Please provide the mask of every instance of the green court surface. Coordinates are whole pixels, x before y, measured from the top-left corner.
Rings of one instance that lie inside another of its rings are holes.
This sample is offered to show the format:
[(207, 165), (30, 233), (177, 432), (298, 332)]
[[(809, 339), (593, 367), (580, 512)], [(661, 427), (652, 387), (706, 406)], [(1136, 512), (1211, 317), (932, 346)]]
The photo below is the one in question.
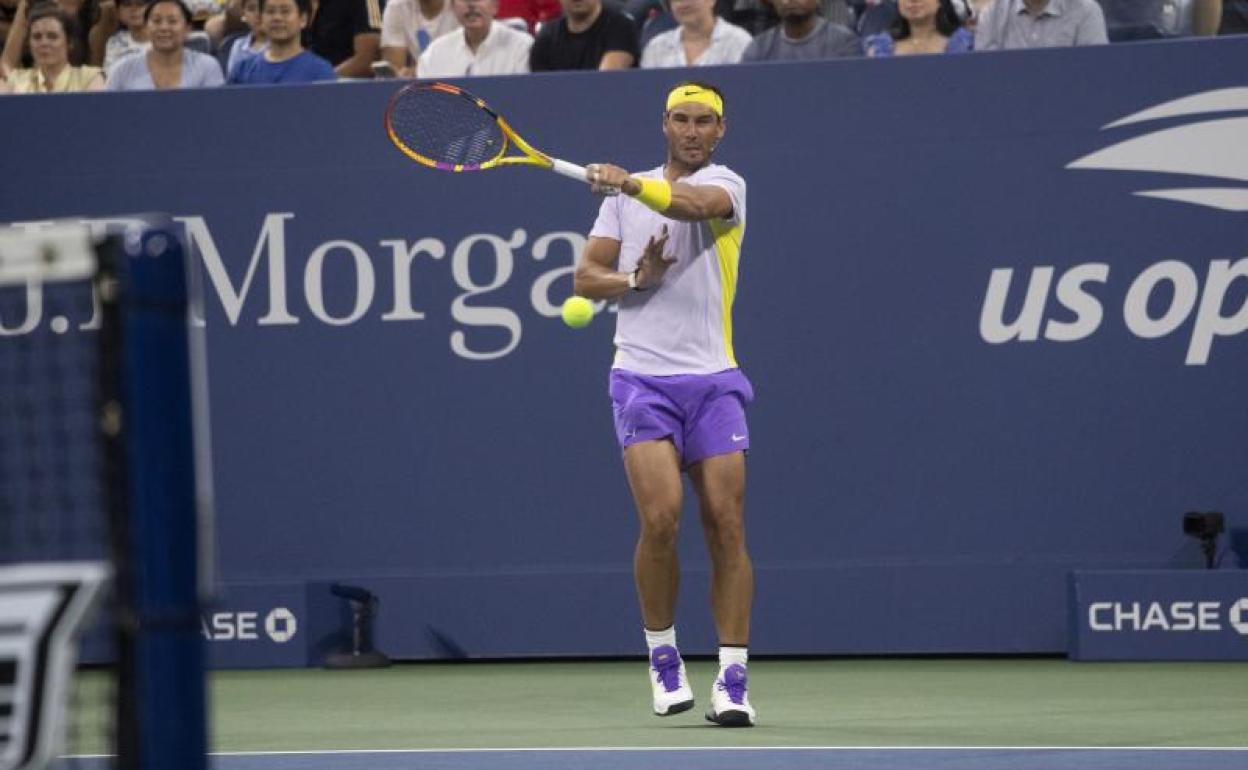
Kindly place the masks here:
[(890, 659), (756, 660), (751, 663), (751, 699), (760, 715), (755, 729), (726, 730), (706, 723), (702, 716), (713, 674), (712, 661), (692, 661), (688, 669), (699, 702), (693, 711), (663, 719), (650, 714), (645, 662), (629, 661), (417, 663), (370, 671), (284, 670), (216, 672), (211, 682), (213, 751), (222, 752), (474, 748), (837, 746), (1071, 746), (1242, 747), (1248, 745), (1248, 665), (1225, 663), (1074, 663), (1058, 659)]

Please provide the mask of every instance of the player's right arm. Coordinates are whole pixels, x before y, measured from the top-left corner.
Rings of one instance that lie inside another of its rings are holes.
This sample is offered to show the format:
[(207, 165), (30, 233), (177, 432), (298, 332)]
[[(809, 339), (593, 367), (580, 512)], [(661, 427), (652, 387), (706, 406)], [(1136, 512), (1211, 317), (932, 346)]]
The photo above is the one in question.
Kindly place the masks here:
[[(633, 176), (623, 168), (610, 164), (591, 164), (586, 167), (592, 191), (597, 194), (605, 194), (610, 189), (636, 198), (649, 207), (674, 220), (692, 222), (714, 219), (726, 219), (733, 216), (733, 204), (731, 196), (722, 187), (712, 184), (699, 185)], [(647, 191), (647, 185), (653, 186), (653, 190)]]

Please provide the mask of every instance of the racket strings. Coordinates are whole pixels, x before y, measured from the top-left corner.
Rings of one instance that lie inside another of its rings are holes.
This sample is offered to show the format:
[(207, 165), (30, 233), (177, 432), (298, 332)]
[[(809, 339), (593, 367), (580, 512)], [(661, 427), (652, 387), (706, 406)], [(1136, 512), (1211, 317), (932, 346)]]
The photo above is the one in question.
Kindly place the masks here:
[(410, 151), (435, 163), (453, 166), (475, 166), (495, 158), (505, 152), (507, 140), (495, 117), (470, 99), (458, 94), (431, 88), (419, 88), (404, 92), (393, 104), (390, 116), (390, 126), (396, 137)]

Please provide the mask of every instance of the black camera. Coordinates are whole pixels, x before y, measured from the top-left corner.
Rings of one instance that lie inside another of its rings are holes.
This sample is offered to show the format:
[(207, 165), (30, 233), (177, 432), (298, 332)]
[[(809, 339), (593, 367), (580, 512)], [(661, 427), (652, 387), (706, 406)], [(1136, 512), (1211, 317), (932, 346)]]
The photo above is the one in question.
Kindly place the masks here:
[(1206, 568), (1210, 569), (1214, 568), (1214, 556), (1216, 552), (1216, 538), (1225, 531), (1225, 520), (1222, 512), (1198, 512), (1192, 511), (1184, 514), (1183, 521), (1183, 533), (1200, 539), (1206, 562)]

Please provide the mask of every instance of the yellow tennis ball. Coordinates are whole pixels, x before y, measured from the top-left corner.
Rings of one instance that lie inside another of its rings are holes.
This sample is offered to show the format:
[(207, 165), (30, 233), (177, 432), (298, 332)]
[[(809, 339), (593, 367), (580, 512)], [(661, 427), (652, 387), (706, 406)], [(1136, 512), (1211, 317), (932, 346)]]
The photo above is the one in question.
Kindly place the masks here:
[(576, 296), (571, 296), (563, 303), (561, 313), (563, 321), (571, 328), (582, 328), (588, 325), (594, 316), (594, 308), (593, 303), (584, 297)]

